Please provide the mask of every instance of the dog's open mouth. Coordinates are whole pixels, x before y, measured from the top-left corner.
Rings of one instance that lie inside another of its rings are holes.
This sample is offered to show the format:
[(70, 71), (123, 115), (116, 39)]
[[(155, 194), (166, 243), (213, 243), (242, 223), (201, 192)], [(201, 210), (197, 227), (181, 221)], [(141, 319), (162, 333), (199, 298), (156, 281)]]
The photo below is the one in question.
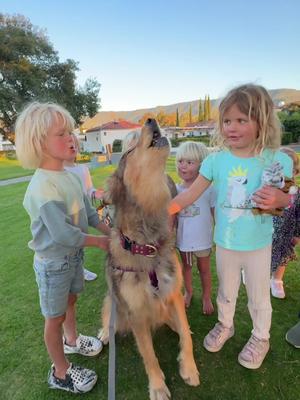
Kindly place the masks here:
[(162, 147), (169, 146), (169, 143), (166, 137), (161, 136), (161, 133), (159, 128), (155, 120), (156, 119), (148, 119), (145, 124), (150, 126), (149, 127), (151, 128), (152, 132), (152, 140), (150, 143), (149, 147), (153, 147), (157, 148)]

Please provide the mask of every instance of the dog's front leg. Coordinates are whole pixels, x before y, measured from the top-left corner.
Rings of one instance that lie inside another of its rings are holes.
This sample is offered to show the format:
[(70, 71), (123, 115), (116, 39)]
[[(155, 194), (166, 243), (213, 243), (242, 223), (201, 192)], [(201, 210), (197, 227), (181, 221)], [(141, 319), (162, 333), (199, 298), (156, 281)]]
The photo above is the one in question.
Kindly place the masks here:
[(199, 377), (199, 373), (195, 362), (193, 352), (193, 346), (192, 341), (191, 334), (185, 310), (184, 301), (181, 292), (177, 292), (172, 299), (170, 306), (171, 307), (170, 318), (171, 316), (172, 326), (176, 326), (176, 330), (180, 338), (180, 348), (181, 350), (178, 357), (181, 378), (182, 377), (186, 383), (192, 386), (198, 386), (200, 383)]
[(150, 329), (142, 324), (137, 325), (133, 325), (132, 330), (135, 337), (136, 341), (139, 351), (142, 356), (147, 375), (148, 375), (149, 384), (150, 400), (167, 400), (171, 398), (170, 392), (164, 381), (164, 375), (160, 367), (156, 356), (154, 351), (151, 333)]
[(102, 342), (105, 346), (108, 343), (109, 339), (109, 324), (111, 309), (111, 296), (107, 295), (104, 300), (104, 301), (102, 309), (102, 329), (98, 332), (98, 337)]

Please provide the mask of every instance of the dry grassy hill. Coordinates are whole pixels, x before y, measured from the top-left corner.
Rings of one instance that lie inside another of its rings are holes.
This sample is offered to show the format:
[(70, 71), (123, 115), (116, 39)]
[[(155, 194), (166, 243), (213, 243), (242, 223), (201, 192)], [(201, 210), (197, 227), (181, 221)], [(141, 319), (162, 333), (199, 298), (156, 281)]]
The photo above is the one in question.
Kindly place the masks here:
[[(145, 113), (149, 112), (156, 114), (162, 111), (167, 114), (175, 113), (178, 107), (180, 113), (187, 112), (189, 109), (190, 105), (192, 105), (192, 111), (195, 116), (198, 112), (198, 99), (188, 102), (176, 103), (171, 105), (163, 106), (158, 106), (153, 108), (143, 109), (128, 111), (101, 111), (97, 113), (94, 117), (86, 120), (83, 125), (83, 129), (89, 129), (98, 126), (102, 125), (104, 123), (114, 120), (123, 119), (134, 122), (138, 122)], [(300, 90), (292, 89), (277, 89), (273, 90), (269, 90), (275, 105), (277, 105), (283, 101), (287, 103), (298, 101), (300, 101)], [(217, 107), (220, 99), (211, 99), (212, 110)]]

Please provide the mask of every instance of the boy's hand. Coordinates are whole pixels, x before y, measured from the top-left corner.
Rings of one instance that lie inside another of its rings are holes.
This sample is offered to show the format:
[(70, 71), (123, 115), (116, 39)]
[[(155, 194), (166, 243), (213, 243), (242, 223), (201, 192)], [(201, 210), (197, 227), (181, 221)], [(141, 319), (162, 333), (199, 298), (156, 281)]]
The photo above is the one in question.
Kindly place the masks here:
[(96, 228), (96, 229), (109, 236), (111, 233), (111, 228), (103, 222), (101, 221)]
[(300, 244), (300, 237), (293, 237), (292, 242), (293, 246), (295, 246), (299, 244)]
[(99, 235), (98, 240), (97, 246), (103, 250), (108, 251), (109, 251), (110, 244), (110, 240), (108, 236), (100, 236)]
[(95, 198), (99, 200), (103, 199), (105, 191), (102, 189), (97, 189), (94, 193)]

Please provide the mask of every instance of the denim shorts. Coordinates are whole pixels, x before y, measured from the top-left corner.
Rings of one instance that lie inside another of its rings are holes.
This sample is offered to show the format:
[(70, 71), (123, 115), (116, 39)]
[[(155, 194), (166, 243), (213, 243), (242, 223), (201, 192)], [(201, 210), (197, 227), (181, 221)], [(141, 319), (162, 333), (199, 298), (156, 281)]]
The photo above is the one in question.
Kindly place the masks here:
[(81, 249), (72, 255), (56, 258), (48, 258), (40, 257), (37, 255), (34, 256), (34, 267), (39, 293), (41, 312), (45, 318), (53, 318), (64, 315), (67, 309), (69, 294), (79, 294), (83, 289), (84, 285), (83, 262), (83, 250)]

